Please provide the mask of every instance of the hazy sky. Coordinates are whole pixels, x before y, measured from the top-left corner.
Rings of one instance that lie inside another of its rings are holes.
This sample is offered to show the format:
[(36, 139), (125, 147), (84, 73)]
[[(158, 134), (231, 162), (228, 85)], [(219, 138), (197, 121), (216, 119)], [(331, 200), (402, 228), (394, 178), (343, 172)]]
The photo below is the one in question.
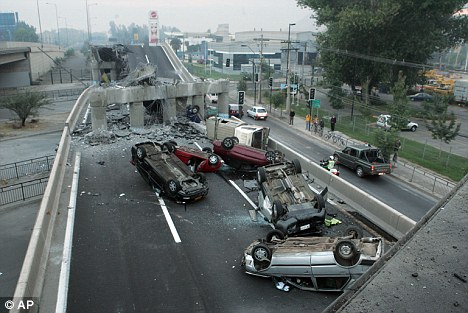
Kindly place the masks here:
[[(133, 22), (139, 25), (147, 24), (148, 18), (148, 12), (153, 9), (158, 11), (160, 25), (177, 27), (182, 31), (205, 31), (209, 29), (214, 33), (217, 28), (218, 24), (229, 24), (230, 33), (251, 30), (288, 30), (288, 23), (297, 23), (290, 29), (294, 31), (309, 30), (313, 31), (317, 30), (311, 18), (312, 10), (298, 8), (296, 0), (138, 0), (88, 0), (89, 15), (92, 31), (109, 31), (109, 21), (113, 20), (118, 24), (128, 25)], [(86, 30), (86, 0), (0, 0), (0, 12), (19, 12), (19, 19), (39, 29), (37, 3), (39, 3), (42, 30), (51, 30), (57, 28), (55, 6), (47, 3), (57, 4), (59, 28), (65, 27), (65, 23), (71, 28)]]

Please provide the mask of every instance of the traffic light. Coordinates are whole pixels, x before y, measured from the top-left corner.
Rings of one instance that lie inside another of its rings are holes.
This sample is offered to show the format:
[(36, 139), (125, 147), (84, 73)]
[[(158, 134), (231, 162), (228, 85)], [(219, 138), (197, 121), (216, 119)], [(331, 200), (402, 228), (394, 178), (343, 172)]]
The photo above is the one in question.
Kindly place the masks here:
[(269, 79), (269, 86), (272, 87), (273, 83), (273, 79), (271, 76)]
[(256, 73), (254, 77), (255, 82), (258, 82), (258, 73)]
[(238, 94), (238, 103), (239, 105), (243, 105), (244, 103), (244, 99), (245, 91), (239, 91)]
[(311, 100), (315, 99), (316, 88), (310, 88), (309, 91), (309, 100)]
[(230, 58), (227, 58), (226, 61), (226, 67), (230, 67)]

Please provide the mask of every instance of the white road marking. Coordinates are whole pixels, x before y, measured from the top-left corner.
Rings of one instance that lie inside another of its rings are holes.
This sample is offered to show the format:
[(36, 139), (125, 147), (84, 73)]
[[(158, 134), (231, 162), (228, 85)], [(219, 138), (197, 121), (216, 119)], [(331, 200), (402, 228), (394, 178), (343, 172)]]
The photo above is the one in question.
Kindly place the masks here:
[(161, 206), (161, 208), (164, 214), (169, 227), (176, 243), (180, 243), (182, 241), (181, 240), (173, 222), (173, 221), (167, 209), (167, 207), (163, 199), (158, 195), (158, 199)]
[(196, 142), (193, 143), (200, 149), (198, 150), (202, 150), (202, 147)]
[(76, 201), (78, 190), (78, 181), (79, 177), (81, 153), (77, 151), (75, 158), (75, 163), (73, 175), (71, 191), (68, 209), (67, 223), (64, 241), (61, 267), (59, 279), (59, 284), (57, 294), (56, 313), (66, 313), (67, 299), (70, 269), (74, 223), (76, 205)]
[(150, 63), (148, 56), (145, 54), (145, 56), (147, 63)]
[(239, 191), (239, 192), (251, 205), (256, 211), (258, 209), (254, 202), (244, 193), (236, 183), (231, 180), (228, 181)]

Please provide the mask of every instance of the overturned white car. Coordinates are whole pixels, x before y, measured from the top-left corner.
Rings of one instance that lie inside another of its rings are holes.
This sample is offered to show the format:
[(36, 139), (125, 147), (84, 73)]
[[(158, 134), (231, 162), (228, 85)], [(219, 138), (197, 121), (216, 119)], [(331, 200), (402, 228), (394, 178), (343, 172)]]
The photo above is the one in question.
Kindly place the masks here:
[(353, 239), (351, 235), (346, 237), (290, 237), (284, 240), (273, 239), (269, 241), (265, 240), (257, 240), (250, 244), (244, 251), (242, 266), (247, 274), (263, 277), (271, 277), (302, 290), (313, 291), (342, 291), (348, 288), (382, 256), (384, 250), (383, 239), (379, 237), (367, 237), (359, 239)]

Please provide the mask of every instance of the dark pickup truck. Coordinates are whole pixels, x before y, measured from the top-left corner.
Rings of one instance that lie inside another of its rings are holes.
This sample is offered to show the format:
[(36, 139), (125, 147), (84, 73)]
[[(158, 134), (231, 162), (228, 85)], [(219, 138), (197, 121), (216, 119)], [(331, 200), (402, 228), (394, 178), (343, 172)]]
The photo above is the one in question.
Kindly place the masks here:
[(379, 175), (390, 174), (392, 171), (392, 165), (385, 160), (381, 152), (378, 148), (374, 148), (367, 145), (358, 145), (354, 146), (348, 146), (341, 151), (335, 151), (334, 156), (337, 163), (345, 166), (355, 171), (357, 176), (362, 177), (369, 175)]

